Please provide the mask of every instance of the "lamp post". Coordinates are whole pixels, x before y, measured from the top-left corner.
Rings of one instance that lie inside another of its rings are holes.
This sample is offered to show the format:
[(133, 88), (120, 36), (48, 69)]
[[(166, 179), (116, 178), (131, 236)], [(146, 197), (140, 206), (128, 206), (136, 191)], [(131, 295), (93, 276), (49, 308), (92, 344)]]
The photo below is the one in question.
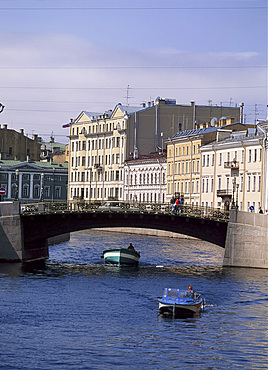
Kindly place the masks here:
[(18, 194), (19, 196), (19, 171), (20, 170), (16, 169), (15, 174), (16, 187), (15, 194), (15, 200), (18, 201), (19, 199)]
[(43, 202), (44, 198), (44, 173), (42, 173), (41, 176), (41, 194), (40, 201)]
[(232, 181), (233, 187), (232, 199), (231, 208), (234, 209), (235, 207), (235, 196), (236, 182), (236, 178), (234, 177)]
[(238, 193), (239, 188), (239, 184), (236, 184), (236, 208), (238, 209), (239, 208), (238, 201), (238, 197), (239, 191)]

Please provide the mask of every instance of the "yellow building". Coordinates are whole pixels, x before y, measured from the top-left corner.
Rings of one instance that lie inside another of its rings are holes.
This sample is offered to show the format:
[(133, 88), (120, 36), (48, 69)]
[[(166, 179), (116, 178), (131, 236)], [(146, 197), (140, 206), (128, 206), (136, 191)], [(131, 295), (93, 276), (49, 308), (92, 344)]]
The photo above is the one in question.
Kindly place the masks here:
[[(208, 185), (207, 180), (202, 179), (202, 168), (207, 167), (204, 164), (204, 157), (201, 157), (200, 148), (203, 146), (216, 140), (217, 136), (221, 131), (221, 137), (225, 137), (229, 136), (231, 132), (245, 129), (245, 125), (240, 123), (234, 123), (226, 126), (212, 126), (204, 128), (192, 130), (186, 130), (178, 133), (167, 141), (167, 199), (171, 199), (171, 197), (177, 193), (184, 198), (184, 203), (191, 205), (201, 205), (201, 198), (204, 186), (203, 187), (204, 180), (207, 187)], [(210, 179), (210, 186), (213, 182), (213, 172), (208, 176)], [(214, 157), (211, 156), (212, 163), (214, 163)], [(209, 205), (214, 204), (211, 199)]]
[(216, 135), (217, 128), (212, 127), (194, 130), (187, 130), (179, 133), (170, 139), (167, 144), (167, 200), (177, 193), (184, 198), (184, 203), (192, 205), (200, 205), (200, 195), (201, 159), (199, 147), (213, 140)]

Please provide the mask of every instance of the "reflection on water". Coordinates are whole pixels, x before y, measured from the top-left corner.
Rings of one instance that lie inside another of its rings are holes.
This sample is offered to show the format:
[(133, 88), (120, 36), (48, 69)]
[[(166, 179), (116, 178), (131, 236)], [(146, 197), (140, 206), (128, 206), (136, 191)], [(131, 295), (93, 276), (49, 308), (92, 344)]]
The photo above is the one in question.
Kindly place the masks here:
[[(92, 231), (83, 231), (72, 235), (70, 241), (50, 247), (50, 258), (43, 264), (0, 264), (1, 326), (0, 353), (1, 369), (21, 369), (122, 369), (167, 368), (196, 369), (266, 369), (267, 327), (267, 271), (258, 269), (222, 268), (223, 249), (202, 241), (182, 239), (173, 239)], [(164, 318), (158, 315), (158, 299), (165, 287), (186, 288), (190, 284), (205, 297), (205, 308), (200, 317), (181, 319)], [(104, 249), (111, 246), (125, 246), (130, 242), (142, 252), (139, 267), (129, 267), (105, 265), (100, 257)]]

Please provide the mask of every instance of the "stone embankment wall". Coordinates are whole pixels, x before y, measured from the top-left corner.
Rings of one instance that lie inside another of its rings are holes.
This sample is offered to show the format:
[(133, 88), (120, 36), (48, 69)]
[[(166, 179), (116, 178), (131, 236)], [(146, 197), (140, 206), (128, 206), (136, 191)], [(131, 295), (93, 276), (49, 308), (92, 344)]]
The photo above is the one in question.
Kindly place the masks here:
[(230, 217), (230, 221), (228, 225), (227, 235), (225, 245), (225, 254), (223, 264), (225, 266), (263, 268), (268, 268), (268, 215), (248, 212), (242, 212), (234, 210), (231, 210)]
[(21, 224), (19, 212), (19, 202), (0, 202), (0, 261), (21, 261), (23, 258), (23, 246)]

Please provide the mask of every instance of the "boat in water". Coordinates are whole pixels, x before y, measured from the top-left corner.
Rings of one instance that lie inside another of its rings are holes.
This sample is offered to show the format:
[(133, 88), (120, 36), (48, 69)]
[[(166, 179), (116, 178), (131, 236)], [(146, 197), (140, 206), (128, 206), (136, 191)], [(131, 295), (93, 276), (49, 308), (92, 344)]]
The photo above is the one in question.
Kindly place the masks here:
[(159, 306), (159, 310), (160, 314), (168, 316), (179, 317), (192, 317), (197, 314), (204, 308), (204, 300), (202, 296), (191, 290), (186, 290), (170, 288), (165, 288), (162, 297), (158, 299)]
[(134, 247), (130, 244), (131, 245), (127, 248), (110, 248), (103, 251), (103, 255), (100, 257), (104, 258), (105, 263), (109, 264), (126, 265), (136, 265), (139, 263), (140, 253), (136, 251)]

